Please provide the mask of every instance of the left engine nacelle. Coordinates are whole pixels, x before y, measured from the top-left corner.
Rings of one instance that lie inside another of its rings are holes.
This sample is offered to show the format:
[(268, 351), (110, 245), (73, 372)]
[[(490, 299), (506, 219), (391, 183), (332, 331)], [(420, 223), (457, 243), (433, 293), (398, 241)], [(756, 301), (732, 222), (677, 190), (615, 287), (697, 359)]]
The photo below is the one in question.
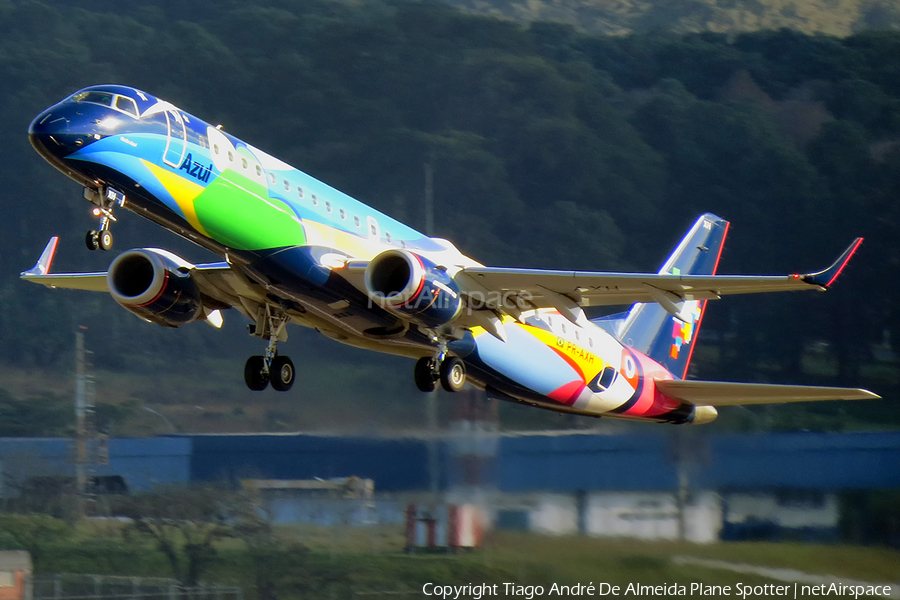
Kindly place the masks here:
[(143, 319), (168, 327), (176, 327), (194, 321), (203, 314), (203, 304), (198, 286), (188, 271), (164, 253), (150, 249), (138, 249), (124, 252), (113, 261), (108, 271), (107, 282), (111, 294), (117, 303)]
[(457, 285), (444, 269), (437, 266), (428, 259), (408, 250), (392, 249), (381, 253), (371, 260), (365, 271), (365, 281), (368, 294), (378, 304), (390, 311), (429, 327), (439, 327), (456, 319), (462, 310), (463, 302)]

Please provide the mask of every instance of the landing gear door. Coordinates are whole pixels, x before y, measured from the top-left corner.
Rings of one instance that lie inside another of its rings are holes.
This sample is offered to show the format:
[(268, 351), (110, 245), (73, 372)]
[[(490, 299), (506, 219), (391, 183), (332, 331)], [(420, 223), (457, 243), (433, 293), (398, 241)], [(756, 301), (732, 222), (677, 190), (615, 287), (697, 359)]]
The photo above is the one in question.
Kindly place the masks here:
[(170, 166), (177, 168), (181, 166), (186, 150), (186, 128), (183, 117), (176, 111), (165, 111), (168, 133), (166, 147), (164, 152), (163, 161)]

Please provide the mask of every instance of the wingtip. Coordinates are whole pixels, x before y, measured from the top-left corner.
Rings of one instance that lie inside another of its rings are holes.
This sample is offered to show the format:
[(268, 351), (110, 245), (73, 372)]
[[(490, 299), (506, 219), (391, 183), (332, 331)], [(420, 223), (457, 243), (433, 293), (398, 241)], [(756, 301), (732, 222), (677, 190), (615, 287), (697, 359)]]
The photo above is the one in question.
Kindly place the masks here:
[(832, 265), (826, 269), (820, 272), (800, 276), (804, 282), (826, 289), (831, 286), (843, 270), (865, 238), (857, 237)]
[(861, 397), (858, 399), (863, 399), (872, 400), (881, 399), (883, 397), (868, 390), (860, 389), (856, 391), (858, 391)]
[(20, 277), (24, 278), (44, 275), (48, 274), (57, 249), (59, 238), (58, 236), (52, 236), (46, 245), (38, 260), (32, 268), (21, 273)]

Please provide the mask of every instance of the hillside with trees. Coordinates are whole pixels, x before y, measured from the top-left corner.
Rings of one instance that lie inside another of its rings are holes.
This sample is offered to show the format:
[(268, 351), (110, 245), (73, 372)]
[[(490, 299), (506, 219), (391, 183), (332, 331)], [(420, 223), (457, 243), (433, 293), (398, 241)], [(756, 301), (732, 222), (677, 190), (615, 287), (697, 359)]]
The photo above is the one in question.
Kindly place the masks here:
[(523, 23), (550, 21), (572, 25), (583, 31), (595, 34), (623, 35), (659, 31), (668, 31), (678, 33), (711, 32), (735, 35), (742, 33), (787, 28), (808, 34), (823, 34), (843, 37), (871, 29), (900, 29), (900, 5), (890, 0), (659, 0), (558, 0), (551, 2), (539, 0), (446, 0), (451, 4), (475, 13), (500, 16)]
[[(32, 265), (51, 234), (62, 236), (58, 270), (102, 270), (113, 257), (84, 250), (82, 238), (93, 223), (79, 187), (46, 164), (27, 144), (27, 124), (39, 112), (82, 86), (119, 82), (148, 90), (395, 217), (423, 229), (424, 164), (433, 164), (437, 233), (486, 265), (607, 270), (655, 270), (686, 227), (702, 212), (711, 211), (733, 222), (719, 271), (727, 273), (783, 273), (823, 268), (857, 235), (867, 240), (833, 292), (722, 300), (710, 306), (692, 374), (709, 379), (865, 386), (887, 397), (887, 401), (849, 405), (841, 403), (731, 413), (719, 426), (796, 428), (894, 427), (900, 419), (892, 408), (900, 377), (891, 341), (900, 339), (898, 226), (900, 218), (900, 32), (864, 31), (842, 38), (783, 29), (736, 34), (651, 32), (612, 37), (587, 34), (567, 25), (539, 22), (524, 26), (426, 1), (380, 0), (365, 3), (301, 2), (184, 2), (111, 6), (104, 2), (8, 1), (0, 3), (0, 154), (3, 160), (3, 233), (0, 242), (0, 411), (0, 435), (56, 435), (72, 426), (45, 418), (46, 406), (64, 406), (71, 393), (75, 326), (87, 326), (100, 412), (112, 434), (177, 430), (340, 429), (413, 426), (425, 422), (423, 397), (412, 386), (412, 362), (346, 348), (311, 331), (293, 329), (289, 344), (300, 378), (290, 395), (251, 394), (242, 383), (243, 360), (262, 349), (246, 334), (244, 317), (229, 310), (223, 332), (197, 323), (172, 331), (141, 322), (104, 295), (48, 290), (20, 282), (17, 274)], [(117, 248), (164, 246), (192, 261), (213, 260), (205, 251), (127, 213), (116, 225)], [(552, 413), (507, 407), (505, 423), (536, 426), (574, 425)], [(441, 397), (442, 412), (453, 411), (453, 397)]]

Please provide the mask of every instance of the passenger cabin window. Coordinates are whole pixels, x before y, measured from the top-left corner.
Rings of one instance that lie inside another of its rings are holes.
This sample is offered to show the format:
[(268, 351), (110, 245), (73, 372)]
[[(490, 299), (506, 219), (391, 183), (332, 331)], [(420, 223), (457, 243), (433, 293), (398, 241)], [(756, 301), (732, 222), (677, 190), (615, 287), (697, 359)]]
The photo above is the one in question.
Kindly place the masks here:
[(370, 224), (370, 232), (372, 236), (377, 236), (377, 228), (374, 224)]
[(346, 218), (346, 214), (344, 208), (340, 209), (340, 216), (342, 220), (345, 220)]
[(354, 222), (356, 227), (360, 227), (360, 220), (358, 216), (354, 216)]
[(248, 167), (248, 162), (246, 158), (242, 158), (242, 167), (245, 171)]
[(229, 162), (233, 162), (234, 160), (234, 156), (232, 152), (230, 151), (228, 151), (227, 156)]
[(389, 232), (386, 232), (385, 234), (385, 238), (388, 243), (392, 242), (391, 241), (391, 236)]
[(332, 212), (332, 207), (330, 201), (326, 201), (325, 205), (326, 207), (327, 212)]
[(220, 149), (218, 145), (219, 144), (214, 144), (213, 147), (213, 151), (216, 155), (220, 154)]
[(262, 176), (262, 170), (260, 166), (258, 164), (256, 167), (256, 172), (257, 176)]
[(275, 184), (276, 182), (276, 178), (274, 173), (270, 173), (270, 178), (271, 184)]
[(136, 118), (139, 116), (136, 102), (131, 98), (124, 96), (117, 96), (115, 107), (119, 110)]
[(311, 198), (312, 200), (312, 204), (315, 206), (319, 205), (318, 204), (318, 200), (316, 195), (314, 193)]
[(288, 191), (290, 190), (290, 184), (288, 180), (286, 178), (283, 182), (285, 190)]
[(301, 199), (304, 198), (304, 192), (302, 187), (298, 187), (297, 189), (298, 195)]

